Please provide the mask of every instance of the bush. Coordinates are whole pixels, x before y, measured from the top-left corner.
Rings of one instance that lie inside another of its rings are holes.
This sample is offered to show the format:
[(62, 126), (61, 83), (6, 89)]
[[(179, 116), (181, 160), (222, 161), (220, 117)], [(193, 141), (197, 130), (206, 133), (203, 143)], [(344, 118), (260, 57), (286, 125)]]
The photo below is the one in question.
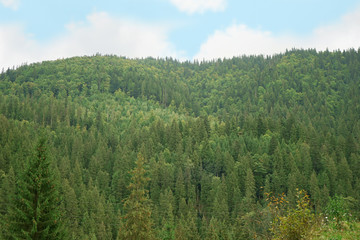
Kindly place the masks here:
[(342, 228), (345, 222), (350, 221), (350, 223), (353, 219), (352, 215), (350, 212), (350, 207), (354, 200), (354, 199), (350, 197), (346, 198), (339, 196), (336, 195), (332, 198), (330, 198), (325, 211), (327, 219), (329, 222), (334, 224), (336, 228)]
[(315, 216), (312, 212), (310, 203), (309, 196), (304, 190), (297, 190), (296, 199), (297, 197), (297, 203), (295, 207), (291, 208), (284, 194), (279, 197), (268, 197), (269, 204), (268, 205), (273, 213), (274, 217), (270, 230), (273, 234), (274, 239), (287, 239), (292, 240), (303, 239), (308, 238), (311, 231), (312, 227), (315, 222)]

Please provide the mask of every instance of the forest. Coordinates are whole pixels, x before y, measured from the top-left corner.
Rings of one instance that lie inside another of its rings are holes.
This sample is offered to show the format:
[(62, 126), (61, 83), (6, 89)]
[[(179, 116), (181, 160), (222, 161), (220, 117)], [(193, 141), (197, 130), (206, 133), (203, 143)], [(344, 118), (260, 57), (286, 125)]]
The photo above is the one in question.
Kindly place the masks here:
[(355, 232), (354, 239), (359, 236), (355, 229), (360, 217), (360, 50), (324, 51), (294, 49), (271, 56), (245, 56), (209, 61), (180, 61), (171, 58), (161, 59), (150, 58), (138, 59), (99, 54), (24, 65), (11, 69), (3, 69), (0, 75), (0, 239), (256, 239), (316, 239), (323, 233), (320, 229), (346, 230)]

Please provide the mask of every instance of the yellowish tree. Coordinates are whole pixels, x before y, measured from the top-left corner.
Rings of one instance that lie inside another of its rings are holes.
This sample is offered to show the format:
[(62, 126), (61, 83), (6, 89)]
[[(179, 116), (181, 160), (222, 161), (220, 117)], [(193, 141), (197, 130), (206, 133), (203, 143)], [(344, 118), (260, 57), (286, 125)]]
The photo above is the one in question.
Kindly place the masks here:
[(124, 208), (126, 212), (125, 216), (123, 218), (124, 222), (121, 226), (119, 232), (118, 239), (135, 240), (141, 239), (146, 240), (155, 239), (152, 227), (153, 226), (153, 222), (151, 218), (151, 212), (150, 201), (148, 196), (148, 192), (145, 187), (149, 179), (146, 175), (146, 171), (144, 167), (145, 160), (141, 153), (139, 153), (137, 159), (136, 163), (136, 167), (131, 171), (132, 176), (131, 178), (131, 182), (128, 187), (130, 191), (130, 194), (126, 200), (124, 204)]

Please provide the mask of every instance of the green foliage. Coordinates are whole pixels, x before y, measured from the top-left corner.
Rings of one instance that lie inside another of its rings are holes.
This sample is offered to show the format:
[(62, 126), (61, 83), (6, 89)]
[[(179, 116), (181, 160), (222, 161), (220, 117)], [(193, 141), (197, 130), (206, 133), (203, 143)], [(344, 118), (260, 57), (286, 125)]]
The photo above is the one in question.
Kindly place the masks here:
[[(286, 193), (288, 203), (279, 216), (287, 216), (289, 208), (297, 209), (296, 187), (310, 193), (311, 206), (317, 217), (324, 213), (330, 197), (343, 196), (355, 219), (359, 217), (360, 204), (360, 148), (356, 139), (360, 139), (359, 104), (360, 51), (352, 49), (344, 51), (293, 50), (273, 56), (246, 56), (206, 62), (181, 62), (171, 59), (129, 59), (113, 56), (77, 57), (22, 66), (0, 74), (0, 203), (1, 232), (9, 214), (15, 182), (26, 167), (26, 159), (31, 155), (40, 132), (45, 132), (48, 137), (48, 154), (54, 174), (62, 183), (58, 191), (63, 200), (59, 206), (70, 239), (115, 239), (126, 224), (126, 219), (119, 220), (119, 215), (124, 216), (129, 212), (129, 200), (144, 199), (139, 195), (132, 195), (133, 189), (127, 188), (132, 183), (138, 152), (148, 161), (144, 166), (146, 177), (152, 178), (142, 186), (145, 200), (144, 208), (152, 212), (148, 218), (155, 237), (166, 239), (183, 239), (227, 236), (234, 239), (269, 238), (270, 209), (266, 205), (264, 192)], [(295, 222), (300, 218), (301, 211), (284, 220)], [(213, 232), (206, 234), (208, 228)]]
[(289, 203), (286, 199), (286, 195), (278, 196), (280, 197), (269, 196), (268, 200), (269, 202), (268, 206), (269, 206), (274, 215), (274, 219), (270, 230), (274, 234), (273, 238), (276, 239), (291, 239), (289, 240), (307, 239), (311, 236), (311, 230), (315, 221), (315, 215), (312, 213), (311, 208), (309, 196), (304, 190), (298, 190), (296, 196), (296, 204), (295, 208), (289, 207)]
[(344, 223), (346, 222), (350, 222), (354, 220), (354, 218), (350, 210), (350, 206), (354, 201), (354, 199), (350, 197), (346, 198), (336, 195), (334, 197), (330, 197), (327, 205), (325, 210), (327, 222), (328, 220), (330, 224), (334, 224), (334, 227), (337, 228), (341, 229), (342, 228)]
[(339, 240), (344, 240), (346, 239), (355, 240), (360, 238), (360, 223), (358, 222), (344, 222), (343, 226), (342, 228), (338, 228), (327, 225), (326, 225), (321, 228), (319, 233), (312, 239), (316, 240), (320, 239)]
[(136, 167), (131, 171), (132, 175), (131, 182), (129, 186), (130, 194), (124, 203), (124, 207), (126, 212), (125, 216), (123, 218), (125, 222), (123, 226), (119, 231), (118, 239), (127, 239), (131, 240), (144, 239), (154, 239), (152, 227), (151, 210), (149, 204), (149, 200), (145, 186), (149, 179), (145, 175), (145, 170), (144, 168), (145, 160), (141, 153), (139, 153), (136, 163)]
[(60, 200), (58, 191), (58, 187), (54, 178), (46, 152), (45, 140), (41, 139), (37, 146), (35, 155), (30, 160), (25, 170), (17, 181), (15, 194), (10, 206), (9, 213), (5, 227), (7, 229), (5, 234), (7, 239), (63, 239), (66, 233), (63, 227), (59, 206)]

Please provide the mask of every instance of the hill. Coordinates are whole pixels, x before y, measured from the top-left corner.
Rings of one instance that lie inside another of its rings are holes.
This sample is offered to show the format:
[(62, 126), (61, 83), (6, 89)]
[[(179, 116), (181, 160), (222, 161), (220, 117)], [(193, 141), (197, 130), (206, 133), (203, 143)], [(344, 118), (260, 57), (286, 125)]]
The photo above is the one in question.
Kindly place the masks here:
[(329, 205), (335, 199), (341, 197), (345, 213), (356, 219), (360, 210), (360, 117), (360, 50), (350, 50), (342, 52), (317, 52), (313, 50), (294, 50), (270, 57), (249, 56), (206, 62), (181, 62), (171, 59), (129, 59), (111, 56), (78, 57), (28, 65), (3, 71), (0, 76), (0, 211), (2, 220), (6, 218), (14, 186), (34, 150), (39, 138), (46, 136), (51, 167), (60, 184), (59, 191), (62, 198), (61, 207), (66, 228), (72, 239), (116, 239), (125, 219), (121, 219), (129, 210), (123, 205), (132, 190), (130, 186), (139, 154), (145, 158), (144, 168), (149, 179), (145, 186), (149, 199), (155, 236), (161, 239), (204, 239), (218, 236), (227, 239), (267, 238), (274, 234), (269, 231), (273, 217), (268, 205), (266, 192), (275, 196), (284, 193), (291, 209), (296, 206), (298, 188), (309, 194), (311, 212), (320, 218), (321, 214), (328, 214)]

